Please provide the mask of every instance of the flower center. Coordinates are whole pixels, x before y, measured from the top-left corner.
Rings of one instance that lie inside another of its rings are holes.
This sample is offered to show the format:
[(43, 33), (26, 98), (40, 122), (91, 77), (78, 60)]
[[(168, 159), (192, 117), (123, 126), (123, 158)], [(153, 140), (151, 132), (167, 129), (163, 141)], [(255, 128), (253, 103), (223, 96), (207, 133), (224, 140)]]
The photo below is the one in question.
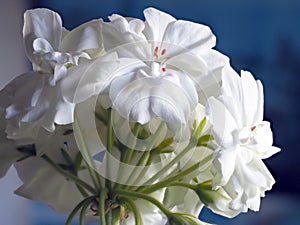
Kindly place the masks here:
[(253, 126), (249, 128), (250, 127), (245, 127), (238, 132), (238, 141), (240, 145), (247, 145), (254, 144), (254, 139), (256, 135), (258, 128), (259, 130), (260, 125), (256, 125), (258, 126)]
[[(159, 57), (159, 48), (157, 45), (154, 50), (154, 55), (157, 60)], [(166, 49), (162, 49), (160, 53), (161, 56), (165, 55), (166, 51)]]
[[(163, 49), (160, 51), (158, 46), (156, 46), (154, 50), (154, 55), (155, 59), (157, 59), (158, 61), (160, 55), (161, 56), (162, 56), (166, 54), (166, 49)], [(166, 69), (165, 64), (166, 63), (162, 62), (160, 68), (162, 73), (166, 72)]]
[(156, 77), (158, 76), (162, 73), (160, 71), (160, 67), (161, 67), (159, 63), (155, 62), (152, 62), (151, 67), (151, 73), (150, 71), (151, 75), (152, 76)]
[(140, 75), (147, 77), (158, 77), (163, 76), (166, 71), (165, 64), (152, 61), (150, 65), (146, 67), (142, 68), (138, 70)]

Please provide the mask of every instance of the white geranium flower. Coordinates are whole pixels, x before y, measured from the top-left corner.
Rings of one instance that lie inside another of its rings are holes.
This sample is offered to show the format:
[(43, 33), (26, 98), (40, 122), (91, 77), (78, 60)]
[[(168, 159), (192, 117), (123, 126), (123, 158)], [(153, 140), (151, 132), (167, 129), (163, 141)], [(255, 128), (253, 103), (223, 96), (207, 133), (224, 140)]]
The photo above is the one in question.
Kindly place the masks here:
[(0, 107), (6, 109), (6, 117), (8, 121), (6, 132), (11, 139), (29, 139), (34, 140), (39, 132), (41, 127), (49, 131), (54, 131), (55, 127), (54, 123), (61, 124), (70, 124), (73, 120), (73, 114), (74, 104), (69, 102), (64, 99), (61, 87), (59, 85), (51, 86), (48, 83), (48, 79), (51, 74), (39, 74), (39, 72), (31, 72), (23, 74), (16, 78), (3, 89), (0, 93)]
[(82, 57), (90, 60), (90, 56), (85, 51), (93, 49), (101, 49), (101, 40), (99, 20), (94, 20), (84, 24), (75, 29), (70, 32), (63, 28), (60, 16), (56, 13), (47, 9), (33, 9), (25, 12), (24, 17), (23, 37), (24, 39), (25, 49), (28, 57), (33, 64), (35, 70), (42, 71), (45, 73), (53, 74), (49, 80), (49, 84), (53, 86), (55, 85), (57, 81), (64, 77), (67, 71), (67, 67), (78, 64), (78, 60)]
[[(156, 116), (167, 122), (169, 127), (174, 131), (179, 130), (179, 126), (186, 126), (188, 117), (200, 99), (205, 102), (206, 97), (204, 92), (200, 98), (198, 93), (205, 90), (205, 85), (212, 85), (213, 82), (205, 82), (213, 79), (215, 85), (220, 79), (215, 76), (216, 72), (228, 62), (227, 57), (211, 49), (215, 43), (215, 37), (207, 26), (186, 21), (176, 20), (171, 16), (153, 8), (149, 8), (144, 11), (146, 19), (145, 23), (139, 19), (125, 18), (119, 15), (114, 15), (110, 17), (111, 22), (102, 23), (103, 44), (106, 51), (117, 52), (120, 62), (127, 60), (129, 64), (123, 63), (122, 67), (111, 64), (110, 69), (102, 69), (110, 67), (96, 61), (87, 66), (84, 75), (89, 78), (82, 78), (83, 82), (78, 85), (76, 101), (87, 99), (98, 88), (98, 94), (104, 95), (111, 101), (110, 105), (117, 110), (119, 114), (129, 120), (143, 124), (147, 123)], [(86, 87), (90, 87), (91, 93), (80, 91), (82, 83)], [(97, 72), (93, 72), (97, 67), (101, 69)], [(76, 74), (77, 67), (71, 72)], [(78, 71), (82, 71), (78, 66)]]
[(60, 86), (60, 81), (65, 78), (68, 68), (77, 65), (80, 57), (88, 59), (91, 57), (83, 51), (101, 49), (100, 27), (99, 21), (95, 20), (82, 25), (70, 32), (65, 30), (62, 26), (61, 18), (54, 12), (47, 9), (34, 9), (25, 12), (24, 19), (23, 35), (26, 52), (33, 65), (35, 71), (23, 74), (16, 78), (3, 89), (0, 93), (0, 107), (6, 108), (6, 118), (9, 119), (8, 126), (6, 130), (9, 138), (15, 139), (36, 137), (39, 128), (42, 127), (48, 131), (53, 131), (55, 127), (54, 123), (63, 125), (68, 124), (73, 122), (73, 112), (74, 104), (68, 102), (64, 97), (65, 93)]
[[(111, 84), (109, 93), (113, 106), (125, 117), (143, 124), (149, 122), (154, 115), (158, 116), (168, 122), (185, 124), (187, 117), (196, 105), (199, 99), (197, 92), (198, 88), (204, 90), (205, 85), (209, 83), (205, 81), (207, 77), (213, 76), (207, 79), (214, 79), (215, 84), (219, 80), (211, 74), (212, 72), (223, 66), (227, 62), (227, 58), (219, 53), (211, 49), (215, 44), (215, 38), (210, 29), (206, 26), (187, 21), (177, 20), (171, 16), (154, 8), (148, 8), (144, 10), (146, 21), (144, 22), (138, 19), (126, 18), (119, 15), (112, 15), (110, 18), (111, 22), (102, 24), (104, 46), (106, 50), (113, 50), (117, 52), (120, 57), (127, 57), (139, 59), (146, 64), (131, 74), (115, 78)], [(127, 102), (122, 99), (126, 97)]]
[(260, 197), (264, 197), (265, 191), (270, 190), (275, 181), (261, 159), (269, 157), (281, 149), (272, 146), (272, 133), (268, 122), (263, 121), (263, 89), (260, 81), (256, 81), (250, 73), (245, 71), (241, 71), (241, 77), (230, 67), (224, 67), (222, 81), (222, 95), (217, 98), (211, 97), (208, 101), (208, 115), (213, 125), (213, 131), (214, 137), (219, 146), (215, 153), (213, 162), (214, 166), (214, 177), (212, 185), (214, 189), (223, 188), (233, 200), (229, 206), (234, 210), (242, 212), (246, 212), (248, 208), (257, 211), (260, 205)]
[(196, 106), (198, 99), (197, 93), (194, 85), (191, 79), (185, 74), (183, 72), (170, 69), (165, 73), (160, 72), (158, 64), (154, 62), (150, 68), (146, 65), (136, 70), (132, 73), (124, 74), (114, 79), (111, 83), (109, 92), (109, 96), (112, 102), (113, 107), (125, 118), (144, 124), (150, 121), (155, 116), (159, 117), (170, 124), (185, 124), (188, 116), (193, 108)]

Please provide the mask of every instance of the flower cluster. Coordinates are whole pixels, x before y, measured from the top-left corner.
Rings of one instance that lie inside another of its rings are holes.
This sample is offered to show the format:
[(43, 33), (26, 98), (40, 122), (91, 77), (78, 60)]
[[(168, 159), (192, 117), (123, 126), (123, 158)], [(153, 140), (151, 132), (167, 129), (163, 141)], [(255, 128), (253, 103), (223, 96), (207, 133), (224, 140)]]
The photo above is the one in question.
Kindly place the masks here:
[(99, 220), (101, 224), (177, 225), (181, 224), (192, 225), (208, 224), (197, 219), (201, 209), (206, 206), (216, 213), (228, 217), (233, 217), (249, 209), (259, 211), (260, 200), (275, 182), (262, 160), (271, 156), (281, 150), (274, 146), (270, 123), (263, 120), (263, 86), (249, 72), (243, 70), (239, 76), (231, 67), (228, 57), (213, 49), (217, 40), (208, 26), (177, 19), (152, 7), (144, 10), (145, 21), (113, 14), (106, 23), (101, 19), (90, 21), (70, 31), (64, 28), (59, 14), (47, 9), (33, 9), (25, 12), (23, 34), (26, 53), (34, 70), (19, 76), (0, 91), (0, 177), (4, 176), (10, 166), (14, 165), (23, 183), (16, 191), (18, 195), (45, 203), (58, 212), (70, 214), (66, 224), (70, 224), (74, 217), (79, 214), (80, 224), (84, 224), (85, 218)]

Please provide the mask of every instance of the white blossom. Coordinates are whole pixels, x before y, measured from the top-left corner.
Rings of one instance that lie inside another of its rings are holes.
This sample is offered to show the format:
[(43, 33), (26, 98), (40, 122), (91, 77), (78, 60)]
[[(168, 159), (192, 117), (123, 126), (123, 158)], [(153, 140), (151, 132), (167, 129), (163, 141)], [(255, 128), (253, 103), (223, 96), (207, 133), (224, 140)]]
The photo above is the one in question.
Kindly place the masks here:
[(64, 96), (64, 90), (60, 87), (60, 82), (66, 75), (68, 68), (78, 64), (80, 58), (90, 59), (90, 55), (83, 51), (101, 50), (100, 26), (98, 19), (82, 25), (70, 32), (63, 28), (60, 16), (51, 10), (45, 9), (33, 9), (25, 12), (24, 19), (23, 36), (26, 52), (28, 57), (33, 64), (34, 71), (22, 74), (9, 83), (0, 93), (0, 107), (6, 110), (6, 116), (8, 123), (6, 131), (9, 138), (15, 139), (30, 138), (35, 138), (41, 126), (48, 131), (54, 131), (56, 124), (66, 125), (73, 122), (73, 114), (74, 104), (67, 101)]
[(208, 115), (213, 125), (213, 131), (214, 137), (219, 147), (214, 154), (213, 169), (214, 176), (212, 185), (214, 190), (222, 187), (233, 200), (230, 204), (231, 209), (242, 212), (246, 212), (249, 208), (257, 212), (260, 205), (260, 197), (264, 197), (265, 191), (270, 190), (275, 181), (261, 159), (269, 157), (281, 149), (272, 146), (273, 143), (272, 132), (270, 128), (270, 123), (263, 121), (263, 89), (260, 81), (256, 81), (250, 73), (245, 71), (241, 71), (241, 78), (230, 66), (224, 68), (222, 78), (222, 95), (217, 98), (211, 97), (208, 101)]

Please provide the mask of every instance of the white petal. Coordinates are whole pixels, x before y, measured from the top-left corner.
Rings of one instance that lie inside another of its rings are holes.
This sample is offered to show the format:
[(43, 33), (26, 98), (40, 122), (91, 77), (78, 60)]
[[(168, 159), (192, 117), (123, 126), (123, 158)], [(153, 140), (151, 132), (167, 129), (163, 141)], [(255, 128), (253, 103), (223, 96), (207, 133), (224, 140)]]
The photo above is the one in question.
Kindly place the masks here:
[(254, 78), (251, 74), (250, 72), (242, 71), (241, 74), (241, 80), (243, 99), (244, 112), (245, 116), (244, 121), (244, 126), (251, 125), (255, 124), (254, 118), (255, 120), (257, 116), (256, 114), (257, 112), (261, 112), (259, 116), (260, 117), (262, 116), (262, 111), (263, 109), (258, 108), (263, 106), (262, 105), (262, 96), (259, 96), (257, 83)]
[(37, 101), (38, 101), (38, 97), (41, 92), (44, 82), (42, 76), (37, 72), (32, 72), (28, 73), (24, 73), (17, 77), (13, 80), (4, 88), (0, 92), (0, 107), (5, 108), (14, 105), (14, 112), (12, 112), (6, 115), (7, 118), (11, 118), (12, 116), (30, 106), (35, 106)]
[(206, 63), (202, 58), (191, 53), (182, 53), (184, 54), (176, 55), (168, 60), (167, 61), (168, 66), (173, 66), (189, 75), (194, 78), (193, 75), (195, 76), (196, 74), (200, 77), (203, 74), (207, 74), (208, 70), (207, 64)]
[(99, 20), (94, 20), (87, 22), (76, 28), (67, 34), (63, 39), (60, 46), (59, 50), (62, 52), (81, 52), (86, 50), (98, 48), (102, 48), (101, 25)]
[(257, 103), (257, 108), (253, 118), (253, 124), (256, 124), (263, 120), (264, 102), (264, 98), (263, 87), (262, 83), (258, 80), (256, 81), (257, 83), (258, 94)]
[(129, 21), (129, 30), (137, 34), (141, 34), (145, 28), (145, 23), (139, 19), (133, 19)]
[(265, 191), (270, 190), (272, 186), (275, 182), (272, 176), (262, 161), (252, 152), (242, 147), (237, 150), (237, 155), (234, 172), (227, 184), (223, 187), (233, 200), (230, 205), (231, 208), (243, 212), (247, 212), (248, 208), (258, 212), (260, 205), (260, 197), (263, 197), (265, 195)]
[(44, 52), (50, 52), (54, 51), (54, 50), (51, 45), (46, 39), (40, 38), (36, 38), (33, 42), (33, 50), (37, 52), (39, 51)]
[(146, 21), (145, 34), (148, 40), (153, 41), (161, 42), (163, 38), (166, 29), (169, 23), (176, 20), (175, 18), (168, 14), (158, 10), (154, 8), (148, 8), (144, 10), (144, 14)]
[(69, 69), (68, 74), (64, 79), (61, 84), (63, 92), (65, 97), (68, 101), (76, 103), (81, 102), (90, 97), (94, 95), (97, 95), (104, 91), (110, 83), (114, 77), (118, 76), (123, 73), (127, 73), (139, 67), (144, 64), (134, 59), (118, 59), (116, 55), (112, 53), (99, 58), (95, 60), (91, 60), (87, 62), (81, 64), (76, 67)]
[(241, 79), (240, 77), (230, 65), (228, 65), (224, 67), (222, 71), (222, 94), (228, 96), (232, 97), (238, 106), (239, 105), (243, 104), (243, 99), (241, 83)]
[(252, 149), (261, 159), (265, 159), (280, 151), (280, 148), (272, 146), (273, 144), (273, 135), (270, 127), (270, 123), (265, 121), (261, 122), (263, 123), (258, 124), (252, 132), (253, 132), (254, 136), (252, 141), (254, 142), (253, 145), (249, 145), (249, 149)]
[(209, 119), (213, 126), (213, 131), (214, 139), (215, 137), (217, 143), (222, 146), (232, 146), (233, 143), (234, 145), (235, 140), (233, 134), (234, 136), (234, 130), (235, 132), (238, 128), (238, 124), (237, 124), (235, 115), (230, 111), (234, 106), (234, 102), (230, 98), (223, 96), (221, 97), (223, 98), (218, 98), (210, 97), (208, 100), (207, 111), (207, 115)]
[(153, 52), (151, 51), (151, 47), (145, 37), (142, 33), (135, 33), (135, 31), (131, 29), (130, 25), (124, 17), (119, 16), (111, 22), (106, 23), (102, 22), (102, 31), (103, 41), (104, 47), (106, 51), (117, 51), (120, 57), (125, 57), (138, 58), (142, 60), (148, 60), (153, 57)]
[(165, 31), (162, 41), (162, 49), (164, 48), (168, 49), (166, 54), (174, 55), (172, 48), (164, 47), (164, 44), (168, 45), (169, 44), (180, 47), (182, 52), (186, 51), (190, 51), (196, 54), (196, 55), (215, 46), (215, 37), (212, 33), (209, 27), (204, 25), (195, 23), (189, 21), (177, 20), (179, 21), (172, 22), (168, 25)]
[(215, 169), (214, 174), (213, 182), (212, 185), (214, 190), (215, 190), (221, 186), (223, 186), (227, 184), (233, 173), (235, 168), (236, 154), (237, 154), (235, 146), (232, 148), (219, 149), (214, 155), (213, 164)]
[(40, 74), (37, 72), (31, 72), (33, 73), (24, 74), (18, 77), (0, 92), (0, 96), (10, 99), (3, 102), (4, 103), (3, 108), (6, 107), (6, 117), (10, 120), (6, 130), (10, 138), (19, 139), (29, 135), (30, 137), (38, 131), (40, 127), (42, 127), (49, 131), (53, 131), (55, 127), (53, 123), (62, 124), (68, 124), (73, 122), (73, 112), (74, 104), (70, 103), (64, 99), (64, 94), (59, 84), (53, 87), (48, 85), (48, 74)]
[(24, 15), (24, 20), (23, 35), (26, 52), (28, 57), (34, 64), (35, 58), (33, 54), (33, 41), (38, 38), (44, 39), (52, 45), (53, 49), (57, 50), (59, 46), (61, 40), (62, 30), (62, 22), (60, 16), (56, 13), (48, 9), (34, 9), (30, 10), (27, 10)]
[[(135, 74), (130, 74), (118, 77), (114, 80), (112, 82), (110, 89), (110, 95), (113, 105), (120, 114), (125, 118), (143, 123), (150, 122), (143, 119), (150, 118), (153, 113), (162, 119), (168, 122), (179, 123), (185, 124), (187, 121), (187, 117), (196, 104), (183, 87), (172, 82), (170, 82), (169, 75), (165, 77), (146, 77), (142, 75), (139, 75), (145, 73), (139, 71)], [(148, 112), (146, 115), (144, 107), (145, 105), (149, 105)], [(132, 115), (136, 115), (137, 117), (132, 118)], [(167, 88), (168, 92), (164, 92)], [(135, 113), (138, 111), (143, 113)], [(150, 101), (147, 103), (144, 101)], [(143, 118), (140, 116), (143, 115)]]
[(240, 165), (239, 169), (241, 169), (241, 175), (244, 177), (242, 179), (254, 185), (257, 185), (261, 190), (261, 194), (264, 195), (265, 190), (270, 190), (272, 186), (275, 182), (272, 176), (263, 162), (259, 157), (252, 153), (248, 151), (243, 150), (239, 150), (239, 155), (237, 159), (237, 163)]

